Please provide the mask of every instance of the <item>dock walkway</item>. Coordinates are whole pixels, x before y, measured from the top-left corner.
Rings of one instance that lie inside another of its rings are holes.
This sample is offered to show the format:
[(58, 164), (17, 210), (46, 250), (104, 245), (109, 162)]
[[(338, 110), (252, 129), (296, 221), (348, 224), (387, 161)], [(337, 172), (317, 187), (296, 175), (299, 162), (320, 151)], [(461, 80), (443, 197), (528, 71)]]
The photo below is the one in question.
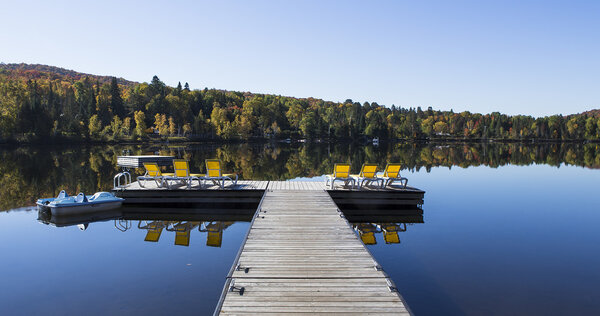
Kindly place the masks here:
[(251, 210), (256, 210), (248, 234), (228, 275), (215, 315), (270, 314), (310, 314), (411, 315), (410, 311), (393, 284), (355, 233), (345, 217), (359, 219), (365, 216), (377, 217), (383, 220), (401, 215), (422, 215), (419, 206), (423, 204), (424, 191), (411, 187), (404, 188), (397, 186), (383, 188), (369, 187), (354, 189), (336, 184), (335, 190), (325, 186), (324, 181), (264, 181), (242, 180), (235, 185), (228, 184), (224, 189), (209, 182), (201, 186), (195, 182), (190, 189), (184, 184), (167, 187), (158, 187), (154, 181), (147, 181), (143, 188), (138, 181), (112, 190), (116, 195), (125, 198), (124, 204), (133, 212), (138, 208), (145, 213), (153, 212), (173, 214), (202, 212), (215, 215), (244, 216)]
[(220, 303), (215, 313), (223, 315), (258, 314), (344, 314), (379, 315), (384, 314), (411, 315), (392, 283), (356, 235), (323, 186), (301, 183), (271, 183), (268, 187), (239, 256), (228, 277)]
[[(155, 193), (163, 191), (186, 191), (190, 192), (207, 191), (232, 191), (261, 190), (267, 190), (317, 191), (330, 190), (330, 186), (325, 185), (324, 181), (272, 181), (250, 180), (239, 180), (236, 185), (232, 185), (227, 181), (224, 189), (208, 181), (200, 187), (197, 182), (193, 182), (191, 189), (180, 183), (172, 183), (170, 188), (164, 187), (160, 187), (153, 181), (146, 181), (142, 187), (138, 181), (134, 181), (130, 184), (117, 188), (112, 189), (116, 192), (131, 191), (146, 191)], [(416, 188), (410, 187), (402, 188), (396, 185), (383, 188), (372, 186), (366, 186), (359, 188), (345, 187), (338, 181), (335, 185), (335, 190), (345, 192), (397, 192), (406, 193), (415, 192), (420, 194), (424, 192)]]

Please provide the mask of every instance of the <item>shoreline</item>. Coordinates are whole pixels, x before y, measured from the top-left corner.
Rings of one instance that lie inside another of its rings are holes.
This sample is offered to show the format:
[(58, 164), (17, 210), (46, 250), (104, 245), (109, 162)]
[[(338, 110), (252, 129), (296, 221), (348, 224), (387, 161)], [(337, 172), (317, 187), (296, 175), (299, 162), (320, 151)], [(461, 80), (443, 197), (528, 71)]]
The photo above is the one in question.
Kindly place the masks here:
[[(361, 145), (368, 145), (373, 143), (366, 138), (352, 139), (347, 138), (337, 139), (284, 139), (262, 138), (238, 139), (217, 139), (195, 138), (182, 137), (164, 138), (151, 138), (135, 140), (104, 140), (74, 139), (62, 137), (53, 138), (39, 139), (27, 141), (7, 140), (0, 140), (0, 146), (42, 145), (62, 145), (75, 144), (79, 145), (83, 144), (88, 145), (128, 145), (161, 144), (210, 143), (214, 144), (267, 143), (278, 143), (285, 144), (302, 143), (307, 144), (330, 143), (353, 143)], [(380, 139), (379, 143), (465, 143), (469, 144), (476, 143), (510, 143), (533, 144), (570, 143), (579, 143), (583, 144), (594, 143), (600, 143), (600, 140), (578, 139), (566, 139), (562, 140), (550, 139), (501, 139), (489, 138), (485, 139), (475, 138), (429, 138), (425, 139)]]

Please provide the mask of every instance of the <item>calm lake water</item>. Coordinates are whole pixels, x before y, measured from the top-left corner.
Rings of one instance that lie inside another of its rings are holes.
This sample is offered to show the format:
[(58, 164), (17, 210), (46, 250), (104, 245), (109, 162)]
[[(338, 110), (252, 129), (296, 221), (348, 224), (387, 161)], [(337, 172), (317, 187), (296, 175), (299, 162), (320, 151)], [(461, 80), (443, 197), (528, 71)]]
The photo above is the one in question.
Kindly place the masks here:
[[(247, 219), (150, 218), (146, 220), (126, 218), (119, 214), (112, 217), (80, 220), (90, 224), (86, 228), (77, 226), (78, 221), (46, 224), (32, 205), (38, 197), (55, 196), (62, 188), (71, 194), (111, 189), (113, 175), (117, 172), (116, 157), (126, 150), (133, 154), (170, 154), (190, 160), (192, 170), (202, 171), (203, 159), (216, 157), (223, 161), (229, 170), (237, 171), (245, 179), (279, 180), (321, 176), (331, 170), (335, 162), (349, 161), (357, 172), (363, 162), (402, 162), (410, 184), (426, 191), (422, 220), (410, 223), (356, 223), (357, 228), (371, 226), (376, 243), (367, 247), (397, 285), (403, 297), (416, 315), (565, 315), (600, 315), (600, 251), (599, 214), (600, 147), (594, 144), (581, 145), (567, 144), (537, 145), (502, 144), (476, 145), (451, 144), (359, 146), (317, 144), (309, 145), (213, 145), (195, 144), (180, 146), (141, 146), (63, 147), (56, 149), (41, 147), (0, 148), (0, 254), (0, 271), (4, 271), (0, 289), (0, 304), (4, 314), (132, 314), (161, 315), (166, 313), (189, 314), (211, 314), (221, 293), (225, 279), (249, 226)], [(384, 230), (397, 230), (397, 240), (392, 236), (384, 240)], [(148, 229), (153, 227), (162, 227), (158, 240)]]

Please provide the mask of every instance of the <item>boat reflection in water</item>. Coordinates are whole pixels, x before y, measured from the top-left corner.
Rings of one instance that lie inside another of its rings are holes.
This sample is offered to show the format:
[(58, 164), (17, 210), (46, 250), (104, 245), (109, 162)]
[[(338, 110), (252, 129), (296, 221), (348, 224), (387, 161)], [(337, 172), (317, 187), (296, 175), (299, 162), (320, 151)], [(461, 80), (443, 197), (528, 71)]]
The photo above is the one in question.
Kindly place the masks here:
[(45, 224), (60, 227), (76, 226), (85, 231), (91, 223), (113, 221), (116, 229), (123, 232), (133, 229), (146, 230), (144, 241), (149, 242), (158, 242), (164, 231), (175, 235), (175, 245), (189, 247), (192, 231), (197, 230), (202, 233), (206, 233), (206, 246), (215, 247), (221, 247), (224, 231), (236, 222), (251, 222), (255, 210), (248, 209), (245, 213), (238, 210), (235, 214), (215, 214), (213, 210), (209, 212), (199, 209), (185, 209), (185, 211), (178, 209), (167, 210), (162, 208), (158, 213), (156, 208), (150, 208), (146, 209), (134, 207), (121, 207), (121, 208), (109, 211), (84, 214), (72, 216), (56, 216), (42, 210), (38, 210), (38, 221)]

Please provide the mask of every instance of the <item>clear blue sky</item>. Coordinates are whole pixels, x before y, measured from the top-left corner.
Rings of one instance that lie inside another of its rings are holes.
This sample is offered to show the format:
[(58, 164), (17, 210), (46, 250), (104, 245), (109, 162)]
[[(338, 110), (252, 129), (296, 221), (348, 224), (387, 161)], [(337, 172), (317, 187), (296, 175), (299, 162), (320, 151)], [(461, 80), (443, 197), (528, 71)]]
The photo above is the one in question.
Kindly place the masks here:
[(497, 111), (512, 114), (548, 115), (558, 113), (569, 114), (600, 107), (600, 1), (271, 1), (158, 2), (66, 1), (2, 1), (0, 24), (0, 61), (49, 64), (88, 73), (119, 76), (136, 81), (150, 81), (155, 74), (169, 85), (187, 82), (197, 90), (205, 87), (302, 97), (315, 97), (335, 101), (374, 101), (384, 105), (419, 106), (458, 111), (487, 112)]

